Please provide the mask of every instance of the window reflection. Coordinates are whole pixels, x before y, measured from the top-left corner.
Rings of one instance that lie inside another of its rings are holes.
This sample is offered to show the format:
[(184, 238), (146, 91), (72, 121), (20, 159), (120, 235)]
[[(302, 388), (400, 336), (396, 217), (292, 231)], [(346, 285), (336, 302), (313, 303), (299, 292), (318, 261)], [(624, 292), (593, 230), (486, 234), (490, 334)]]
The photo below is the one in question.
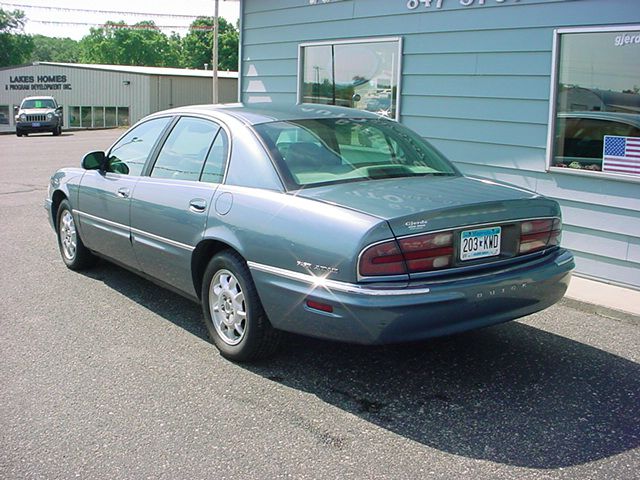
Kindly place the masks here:
[(634, 145), (640, 144), (640, 61), (640, 25), (637, 31), (573, 32), (561, 34), (559, 40), (559, 56), (554, 149), (551, 166), (563, 168), (621, 174), (640, 175), (640, 151)]
[(399, 40), (388, 41), (353, 43), (339, 43), (327, 45), (315, 45), (302, 47), (302, 71), (301, 100), (305, 103), (329, 104), (350, 107), (374, 112), (393, 118), (397, 116), (396, 107), (397, 101), (397, 76), (399, 57)]

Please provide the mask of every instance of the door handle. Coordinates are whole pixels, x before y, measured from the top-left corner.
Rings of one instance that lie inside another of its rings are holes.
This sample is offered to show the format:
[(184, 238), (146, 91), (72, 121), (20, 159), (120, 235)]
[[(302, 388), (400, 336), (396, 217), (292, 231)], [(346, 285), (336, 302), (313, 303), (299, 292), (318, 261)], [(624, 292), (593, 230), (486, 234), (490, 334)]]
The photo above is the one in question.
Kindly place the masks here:
[(116, 195), (121, 198), (128, 198), (130, 194), (130, 192), (129, 188), (123, 187), (117, 189)]
[(207, 205), (206, 201), (203, 199), (192, 199), (189, 204), (189, 208), (192, 212), (197, 213), (201, 213), (205, 212)]

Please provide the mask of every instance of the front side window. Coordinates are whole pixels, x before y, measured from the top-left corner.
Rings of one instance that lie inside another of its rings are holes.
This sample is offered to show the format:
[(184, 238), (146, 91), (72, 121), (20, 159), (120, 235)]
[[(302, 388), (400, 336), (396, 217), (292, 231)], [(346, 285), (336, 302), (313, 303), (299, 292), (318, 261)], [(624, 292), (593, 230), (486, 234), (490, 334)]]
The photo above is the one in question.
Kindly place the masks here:
[(443, 156), (416, 134), (398, 123), (381, 119), (338, 119), (334, 118), (266, 123), (254, 127), (269, 149), (289, 189), (365, 180), (373, 180), (404, 177), (443, 175), (448, 176), (458, 175), (457, 171)]
[(199, 180), (203, 167), (219, 128), (215, 123), (202, 119), (187, 117), (183, 117), (175, 125), (161, 149), (151, 173), (151, 177), (162, 178), (168, 178), (178, 180), (190, 180), (195, 181)]
[(147, 160), (151, 152), (159, 137), (171, 120), (170, 116), (148, 120), (132, 129), (115, 144), (109, 152), (107, 168), (110, 172), (133, 175), (140, 175)]
[(640, 26), (618, 29), (562, 30), (558, 31), (556, 56), (558, 60), (556, 76), (555, 121), (552, 136), (549, 164), (551, 168), (562, 168), (568, 171), (588, 171), (640, 179), (640, 61)]
[(336, 42), (328, 44), (310, 44), (300, 46), (301, 66), (300, 93), (299, 100), (303, 103), (314, 103), (344, 106), (370, 111), (392, 118), (398, 118), (398, 78), (400, 55), (400, 39), (382, 39), (362, 42)]

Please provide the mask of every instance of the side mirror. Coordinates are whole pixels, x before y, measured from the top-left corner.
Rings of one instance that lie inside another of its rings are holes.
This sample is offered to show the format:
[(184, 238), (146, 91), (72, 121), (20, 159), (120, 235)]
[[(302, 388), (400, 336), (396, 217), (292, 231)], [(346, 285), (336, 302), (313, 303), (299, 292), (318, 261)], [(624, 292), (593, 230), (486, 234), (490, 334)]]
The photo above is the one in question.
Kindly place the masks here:
[(14, 112), (14, 114), (17, 115), (19, 111), (19, 106), (15, 105), (13, 106)]
[(352, 100), (353, 102), (357, 102), (361, 101), (361, 95), (356, 93), (352, 96)]
[(58, 105), (56, 109), (54, 110), (62, 112), (63, 111), (63, 107), (62, 105)]
[(104, 170), (106, 163), (106, 157), (104, 151), (93, 151), (86, 154), (83, 159), (81, 165), (83, 169), (90, 170)]

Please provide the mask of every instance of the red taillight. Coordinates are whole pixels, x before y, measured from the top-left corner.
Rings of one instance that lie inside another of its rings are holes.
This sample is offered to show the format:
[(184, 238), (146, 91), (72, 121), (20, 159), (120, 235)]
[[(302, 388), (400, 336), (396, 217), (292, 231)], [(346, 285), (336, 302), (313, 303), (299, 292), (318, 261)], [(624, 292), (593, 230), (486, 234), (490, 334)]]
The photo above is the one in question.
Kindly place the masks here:
[(433, 234), (429, 234), (406, 238), (399, 241), (401, 250), (405, 257), (408, 269), (411, 273), (434, 270), (451, 266), (453, 257), (453, 232), (440, 232)]
[(364, 276), (389, 275), (407, 274), (404, 260), (399, 247), (395, 240), (385, 242), (375, 245), (365, 250), (361, 256), (359, 264), (360, 270), (360, 274)]
[(401, 239), (397, 241), (389, 241), (367, 248), (361, 256), (359, 267), (361, 276), (394, 275), (421, 272), (441, 269), (451, 266), (453, 257), (453, 232), (440, 232), (438, 233), (421, 235)]
[(519, 246), (519, 254), (523, 254), (535, 252), (551, 246), (555, 246), (560, 244), (561, 230), (561, 219), (541, 219), (526, 221), (521, 223), (521, 232)]

